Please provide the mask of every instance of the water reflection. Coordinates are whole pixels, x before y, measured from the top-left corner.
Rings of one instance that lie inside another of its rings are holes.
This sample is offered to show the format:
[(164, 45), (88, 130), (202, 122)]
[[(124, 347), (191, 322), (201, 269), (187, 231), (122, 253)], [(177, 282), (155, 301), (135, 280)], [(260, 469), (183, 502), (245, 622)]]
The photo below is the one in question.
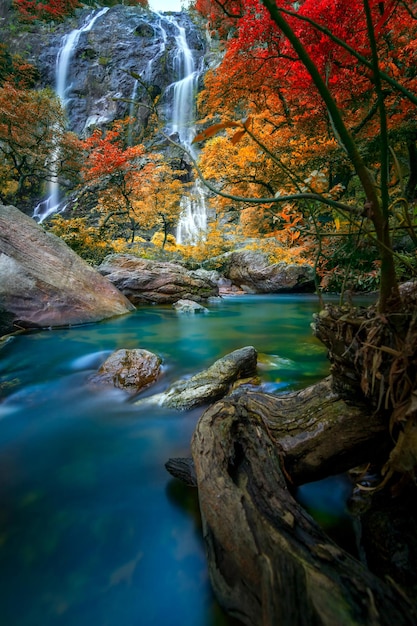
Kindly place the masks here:
[(92, 626), (217, 626), (230, 623), (212, 600), (201, 536), (195, 492), (173, 482), (163, 466), (169, 457), (189, 455), (189, 442), (200, 411), (181, 413), (154, 408), (133, 406), (122, 390), (92, 390), (86, 381), (111, 351), (122, 348), (144, 348), (163, 356), (165, 372), (160, 386), (200, 370), (225, 354), (244, 345), (254, 345), (264, 359), (259, 369), (265, 387), (275, 391), (303, 386), (325, 375), (328, 369), (324, 348), (311, 336), (310, 323), (318, 304), (313, 297), (268, 297), (250, 296), (213, 303), (207, 316), (180, 316), (170, 307), (141, 309), (130, 315), (88, 326), (20, 335), (0, 345), (0, 563), (2, 582), (0, 589), (1, 626)]

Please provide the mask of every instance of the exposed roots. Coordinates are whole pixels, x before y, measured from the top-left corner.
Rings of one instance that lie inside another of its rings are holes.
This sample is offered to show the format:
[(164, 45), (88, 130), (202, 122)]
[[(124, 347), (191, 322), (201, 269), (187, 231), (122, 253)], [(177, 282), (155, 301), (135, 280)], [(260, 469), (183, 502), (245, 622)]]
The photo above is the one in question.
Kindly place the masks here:
[(383, 480), (378, 488), (382, 488), (395, 473), (408, 474), (415, 482), (417, 462), (417, 308), (413, 298), (406, 298), (402, 312), (379, 314), (375, 308), (350, 308), (328, 305), (315, 320), (315, 334), (328, 347), (335, 390), (348, 401), (364, 401), (387, 419), (387, 424), (393, 440), (394, 446), (382, 470)]

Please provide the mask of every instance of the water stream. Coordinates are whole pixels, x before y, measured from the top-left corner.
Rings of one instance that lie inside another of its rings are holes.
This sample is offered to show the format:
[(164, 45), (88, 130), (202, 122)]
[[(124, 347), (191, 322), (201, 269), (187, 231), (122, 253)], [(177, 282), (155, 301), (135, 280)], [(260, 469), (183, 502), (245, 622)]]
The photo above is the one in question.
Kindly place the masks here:
[[(55, 93), (59, 98), (65, 112), (69, 102), (67, 94), (69, 88), (68, 81), (70, 63), (74, 55), (79, 40), (82, 34), (90, 31), (98, 19), (108, 11), (109, 7), (105, 7), (88, 16), (83, 25), (64, 36), (57, 56), (55, 68)], [(55, 150), (51, 156), (50, 168), (51, 174), (51, 179), (48, 186), (48, 194), (47, 198), (35, 207), (33, 217), (41, 224), (49, 215), (66, 209), (60, 206), (60, 188), (57, 173), (60, 151), (60, 138), (58, 133)]]
[[(165, 16), (165, 20), (176, 27), (178, 33), (175, 37), (176, 45), (174, 67), (177, 80), (170, 86), (173, 94), (172, 103), (172, 117), (168, 132), (173, 135), (195, 159), (196, 155), (192, 142), (195, 136), (196, 108), (196, 96), (199, 78), (202, 72), (202, 67), (197, 67), (191, 50), (188, 44), (185, 30), (173, 16)], [(189, 195), (184, 195), (181, 204), (182, 211), (176, 230), (176, 241), (180, 244), (195, 244), (207, 231), (207, 212), (205, 194), (200, 182), (197, 178)]]
[[(167, 109), (168, 114), (167, 131), (185, 148), (195, 157), (192, 141), (195, 135), (195, 98), (199, 78), (203, 70), (202, 55), (198, 60), (194, 58), (193, 53), (188, 44), (186, 30), (181, 24), (178, 16), (161, 13), (156, 13), (160, 42), (159, 52), (149, 61), (143, 77), (144, 81), (150, 80), (153, 66), (156, 62), (166, 63), (166, 54), (168, 37), (174, 37), (172, 70), (174, 79), (168, 90), (169, 105)], [(71, 85), (69, 81), (71, 66), (81, 36), (93, 29), (96, 22), (110, 9), (106, 7), (89, 15), (81, 27), (73, 30), (63, 37), (57, 56), (55, 71), (55, 90), (65, 110), (70, 104), (69, 92)], [(195, 243), (207, 227), (207, 215), (204, 191), (197, 180), (190, 195), (184, 196), (182, 203), (182, 212), (177, 229), (176, 237), (179, 243)], [(60, 197), (60, 189), (57, 170), (60, 156), (60, 137), (57, 129), (56, 146), (50, 158), (50, 166), (51, 178), (46, 199), (39, 203), (34, 210), (33, 216), (38, 222), (42, 222), (50, 215), (65, 209)], [(134, 116), (136, 102), (138, 83), (136, 79), (128, 96), (130, 100), (129, 115)], [(129, 143), (134, 139), (130, 130)], [(89, 118), (86, 122), (86, 126), (93, 122)]]
[(311, 335), (311, 316), (319, 308), (313, 296), (248, 296), (211, 303), (206, 316), (180, 316), (170, 307), (145, 307), (128, 315), (91, 325), (19, 335), (0, 345), (0, 568), (3, 578), (0, 587), (0, 624), (4, 626), (220, 626), (229, 623), (214, 601), (210, 588), (194, 493), (169, 477), (163, 465), (169, 457), (189, 456), (189, 442), (201, 409), (189, 413), (135, 407), (121, 390), (99, 391), (88, 386), (88, 378), (114, 349), (143, 347), (163, 356), (164, 374), (154, 391), (159, 391), (172, 381), (203, 369), (225, 354), (244, 345), (253, 345), (263, 354), (260, 372), (265, 390), (275, 392), (305, 386), (327, 374), (328, 366), (323, 346)]

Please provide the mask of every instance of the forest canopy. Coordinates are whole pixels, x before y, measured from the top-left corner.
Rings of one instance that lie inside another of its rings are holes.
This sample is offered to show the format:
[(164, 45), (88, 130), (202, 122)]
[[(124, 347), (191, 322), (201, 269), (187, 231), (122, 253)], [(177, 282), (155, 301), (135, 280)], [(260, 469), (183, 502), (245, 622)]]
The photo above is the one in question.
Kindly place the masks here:
[[(383, 301), (395, 287), (395, 273), (410, 274), (410, 258), (401, 269), (402, 257), (391, 253), (392, 236), (403, 251), (414, 249), (416, 244), (414, 203), (417, 178), (415, 106), (417, 102), (415, 65), (416, 23), (412, 2), (353, 2), (348, 4), (332, 0), (281, 3), (253, 0), (198, 0), (194, 6), (207, 18), (212, 36), (219, 37), (225, 50), (223, 60), (206, 78), (205, 89), (200, 97), (200, 110), (206, 127), (196, 139), (204, 143), (201, 158), (202, 173), (222, 186), (217, 204), (219, 211), (231, 207), (238, 197), (247, 197), (244, 220), (249, 233), (272, 231), (283, 222), (282, 212), (298, 224), (299, 243), (309, 244), (309, 234), (320, 243), (324, 263), (317, 269), (323, 273), (332, 268), (332, 258), (340, 255), (339, 241), (352, 250), (372, 241), (379, 251), (373, 269), (383, 266)], [(256, 198), (279, 197), (279, 204), (263, 202), (261, 208)], [(218, 154), (224, 167), (215, 170), (215, 160)], [(348, 240), (339, 236), (347, 231)]]

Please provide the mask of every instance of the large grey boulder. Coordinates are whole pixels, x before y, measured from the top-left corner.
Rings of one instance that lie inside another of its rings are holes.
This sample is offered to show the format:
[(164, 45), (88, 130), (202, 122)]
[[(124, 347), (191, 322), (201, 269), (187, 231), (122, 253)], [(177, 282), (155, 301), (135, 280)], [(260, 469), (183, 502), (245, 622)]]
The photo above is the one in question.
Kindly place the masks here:
[(182, 379), (174, 383), (164, 392), (139, 401), (135, 404), (151, 403), (179, 410), (187, 410), (213, 402), (228, 394), (233, 388), (244, 383), (253, 382), (257, 374), (257, 353), (254, 347), (246, 346), (230, 353), (219, 359), (207, 369), (187, 379)]
[(140, 258), (127, 254), (116, 254), (108, 256), (98, 268), (98, 271), (114, 284), (133, 304), (172, 304), (180, 299), (191, 300), (199, 302), (218, 295), (218, 287), (210, 281), (192, 271), (187, 270), (179, 264), (164, 262), (159, 262)]
[(261, 252), (246, 250), (240, 250), (228, 254), (225, 258), (224, 266), (221, 268), (225, 276), (231, 280), (234, 285), (238, 286), (247, 293), (257, 293), (302, 292), (314, 290), (314, 270), (310, 265), (290, 264), (282, 262), (271, 264), (268, 260), (267, 255)]
[(106, 279), (84, 261), (59, 238), (47, 232), (32, 219), (14, 207), (0, 204), (0, 335), (15, 331), (20, 328), (65, 326), (97, 321), (126, 313), (134, 309), (131, 303)]

